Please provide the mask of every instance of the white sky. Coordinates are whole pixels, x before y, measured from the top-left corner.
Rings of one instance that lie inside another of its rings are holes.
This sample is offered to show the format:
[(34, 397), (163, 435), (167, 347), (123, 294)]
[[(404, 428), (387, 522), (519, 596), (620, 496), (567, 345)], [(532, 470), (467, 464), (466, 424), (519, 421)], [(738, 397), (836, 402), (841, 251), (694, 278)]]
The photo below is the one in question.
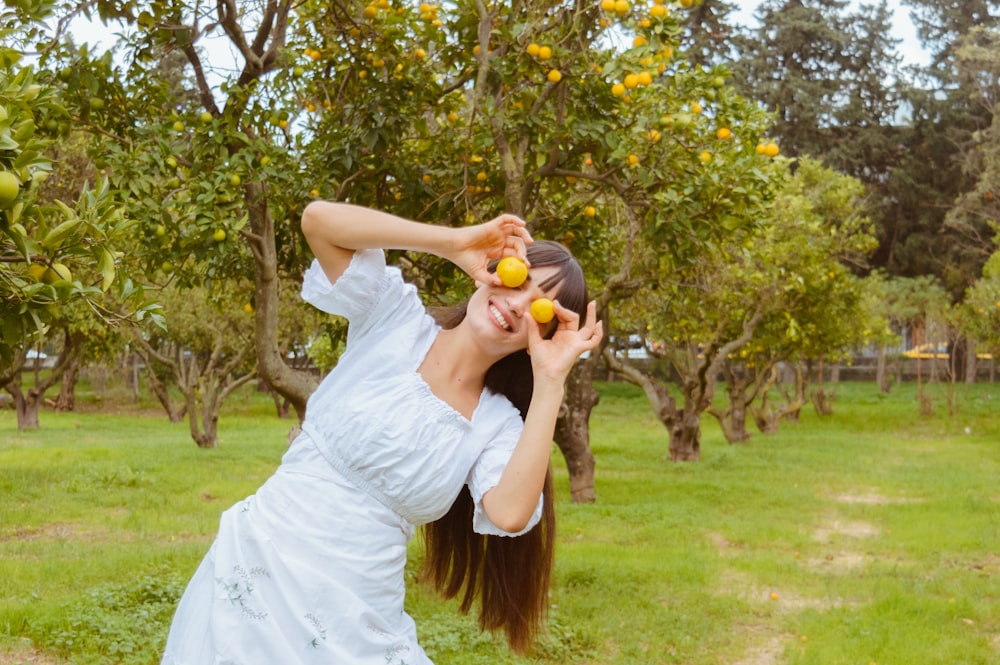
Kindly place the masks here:
[[(896, 47), (903, 59), (903, 65), (928, 65), (930, 60), (930, 54), (922, 48), (916, 34), (916, 30), (909, 17), (909, 9), (898, 0), (888, 0), (887, 5), (893, 15), (893, 37), (902, 40)], [(754, 17), (755, 10), (761, 4), (760, 0), (737, 0), (737, 9), (733, 16), (737, 20), (747, 26), (756, 26), (757, 22)], [(856, 9), (861, 3), (856, 0), (852, 0), (851, 5)], [(874, 0), (870, 0), (869, 4), (874, 4)]]

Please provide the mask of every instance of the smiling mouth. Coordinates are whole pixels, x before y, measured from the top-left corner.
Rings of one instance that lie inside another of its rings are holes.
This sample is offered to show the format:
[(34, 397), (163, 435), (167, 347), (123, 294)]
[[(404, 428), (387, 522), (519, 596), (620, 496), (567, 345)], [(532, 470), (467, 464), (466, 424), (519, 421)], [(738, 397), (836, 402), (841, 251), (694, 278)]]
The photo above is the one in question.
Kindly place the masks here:
[(512, 327), (501, 312), (493, 304), (489, 304), (489, 309), (494, 319), (501, 328), (507, 331), (511, 331)]

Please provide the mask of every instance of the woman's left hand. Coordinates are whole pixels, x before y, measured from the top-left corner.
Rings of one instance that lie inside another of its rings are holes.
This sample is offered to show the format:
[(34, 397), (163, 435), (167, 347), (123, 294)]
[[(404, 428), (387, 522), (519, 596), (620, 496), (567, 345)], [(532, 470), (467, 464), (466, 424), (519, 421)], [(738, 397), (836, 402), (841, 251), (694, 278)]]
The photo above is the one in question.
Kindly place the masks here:
[(461, 268), (475, 280), (482, 283), (497, 285), (503, 284), (495, 273), (489, 271), (490, 261), (513, 255), (525, 261), (526, 248), (533, 240), (526, 227), (525, 221), (515, 215), (503, 214), (485, 223), (455, 229), (456, 239), (452, 253), (446, 257)]
[(536, 381), (540, 379), (549, 379), (561, 384), (583, 352), (597, 348), (603, 336), (603, 326), (596, 316), (596, 304), (593, 300), (588, 304), (586, 320), (581, 323), (579, 314), (563, 307), (556, 300), (554, 304), (556, 327), (554, 334), (548, 339), (544, 339), (542, 325), (532, 320), (528, 327), (528, 352), (531, 357), (532, 368)]

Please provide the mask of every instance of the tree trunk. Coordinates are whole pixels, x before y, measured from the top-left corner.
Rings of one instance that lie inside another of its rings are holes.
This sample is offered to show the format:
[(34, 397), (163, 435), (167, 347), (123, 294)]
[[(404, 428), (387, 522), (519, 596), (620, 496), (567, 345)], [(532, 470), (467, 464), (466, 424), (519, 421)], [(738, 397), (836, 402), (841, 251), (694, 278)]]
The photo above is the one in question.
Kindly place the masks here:
[(669, 452), (671, 461), (700, 461), (700, 414), (684, 409), (677, 409), (676, 417), (669, 428), (670, 435)]
[(75, 357), (68, 363), (67, 368), (62, 377), (60, 384), (60, 391), (55, 403), (55, 410), (63, 412), (74, 411), (75, 407), (75, 387), (79, 378), (81, 363), (79, 359)]
[(317, 386), (317, 382), (309, 373), (292, 369), (285, 362), (278, 342), (279, 282), (273, 220), (268, 209), (268, 200), (263, 184), (252, 183), (246, 187), (246, 199), (252, 235), (250, 242), (255, 257), (254, 266), (255, 292), (255, 342), (258, 371), (271, 387), (290, 402), (300, 421), (304, 420), (307, 400)]
[(966, 338), (965, 375), (965, 384), (975, 384), (977, 377), (978, 364), (977, 351), (977, 346), (976, 341), (970, 338)]
[(886, 395), (890, 393), (890, 384), (888, 380), (887, 361), (888, 352), (886, 344), (882, 344), (879, 348), (877, 359), (876, 376), (876, 383), (880, 393)]
[(717, 419), (728, 443), (733, 444), (747, 443), (751, 438), (746, 426), (748, 407), (748, 390), (751, 383), (745, 367), (739, 370), (727, 361), (722, 368), (725, 376), (728, 401), (727, 407), (722, 409), (711, 406), (706, 410)]
[(589, 419), (592, 411), (599, 401), (599, 395), (593, 387), (593, 375), (599, 356), (593, 355), (584, 361), (577, 363), (567, 379), (565, 399), (560, 409), (555, 431), (555, 440), (566, 462), (570, 484), (572, 503), (591, 503), (596, 501), (595, 480), (595, 460), (589, 445)]
[(17, 417), (19, 431), (38, 429), (40, 427), (39, 420), (39, 412), (41, 403), (40, 394), (34, 387), (24, 391), (22, 387), (22, 379), (19, 371), (5, 387), (12, 396)]

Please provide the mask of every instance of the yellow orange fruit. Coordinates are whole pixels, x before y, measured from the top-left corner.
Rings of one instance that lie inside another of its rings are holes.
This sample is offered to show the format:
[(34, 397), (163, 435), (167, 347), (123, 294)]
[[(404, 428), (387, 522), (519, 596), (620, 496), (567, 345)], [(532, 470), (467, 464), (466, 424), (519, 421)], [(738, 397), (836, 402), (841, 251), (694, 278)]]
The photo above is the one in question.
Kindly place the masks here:
[(630, 166), (634, 166), (638, 164), (640, 160), (638, 156), (634, 154), (630, 154), (627, 158), (627, 162)]
[(700, 103), (695, 102), (690, 105), (690, 112), (694, 114), (701, 114), (703, 109)]
[(553, 69), (548, 72), (547, 77), (549, 81), (553, 83), (557, 83), (561, 80), (562, 76), (561, 72), (557, 69)]
[(614, 12), (616, 3), (615, 0), (602, 0), (601, 5), (602, 10), (606, 12)]
[(586, 206), (583, 212), (584, 216), (588, 217), (592, 217), (596, 216), (596, 208), (593, 206)]
[(517, 257), (510, 256), (502, 258), (498, 263), (496, 269), (496, 274), (501, 280), (503, 284), (509, 288), (515, 288), (523, 284), (527, 277), (528, 271), (527, 266), (523, 260)]
[(552, 56), (552, 51), (551, 47), (547, 46), (540, 46), (537, 57), (541, 60), (549, 60)]
[(629, 74), (624, 77), (624, 84), (626, 88), (631, 89), (636, 88), (639, 84), (639, 77), (635, 74)]
[(775, 143), (772, 142), (765, 145), (763, 149), (763, 154), (768, 157), (774, 157), (778, 155), (780, 151), (779, 146)]
[(651, 73), (647, 71), (642, 71), (637, 76), (638, 84), (643, 86), (648, 85), (652, 83), (653, 78)]
[(718, 129), (716, 135), (718, 139), (723, 140), (727, 140), (731, 138), (731, 130), (728, 128), (723, 127), (723, 128)]
[(698, 158), (702, 163), (707, 164), (711, 162), (713, 157), (709, 151), (705, 150), (699, 153)]
[(0, 209), (4, 209), (10, 206), (14, 202), (18, 195), (20, 190), (20, 183), (16, 175), (9, 171), (0, 171)]
[(617, 83), (612, 86), (612, 94), (617, 97), (621, 97), (625, 95), (626, 90), (625, 86), (621, 83)]
[(535, 43), (531, 43), (526, 47), (526, 51), (530, 56), (535, 57), (539, 55), (540, 51), (540, 46)]
[(553, 301), (547, 298), (538, 298), (532, 302), (530, 309), (530, 313), (535, 320), (540, 323), (549, 323), (555, 316)]
[(614, 12), (620, 16), (627, 14), (630, 8), (629, 2), (626, 0), (616, 0), (614, 4)]

